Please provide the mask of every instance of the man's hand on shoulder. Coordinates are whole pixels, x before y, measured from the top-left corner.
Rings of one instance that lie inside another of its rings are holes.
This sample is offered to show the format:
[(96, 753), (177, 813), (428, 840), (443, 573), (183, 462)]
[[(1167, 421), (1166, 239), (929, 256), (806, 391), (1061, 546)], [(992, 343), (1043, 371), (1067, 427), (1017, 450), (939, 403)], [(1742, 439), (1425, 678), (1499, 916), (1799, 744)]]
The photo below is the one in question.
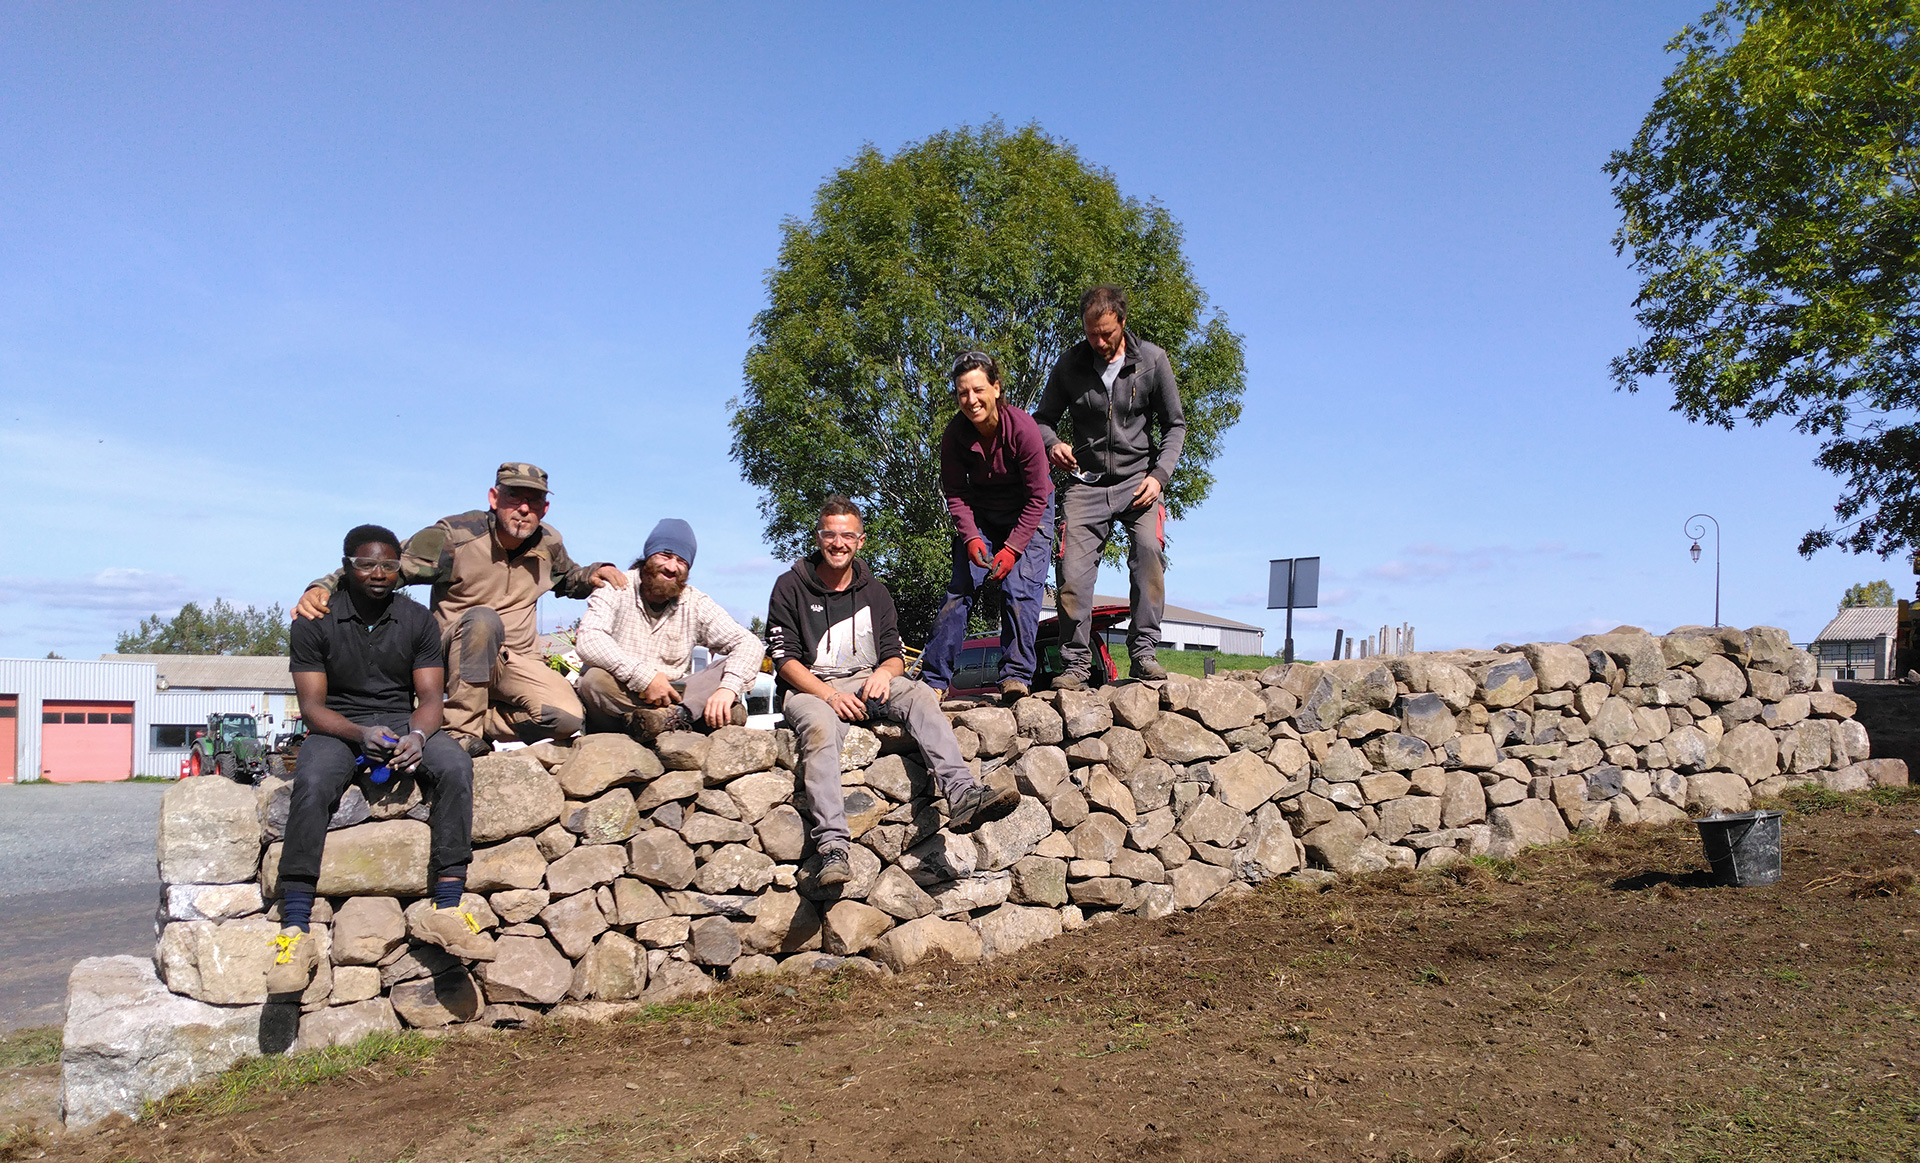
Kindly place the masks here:
[(1062, 441), (1054, 444), (1049, 450), (1049, 459), (1056, 467), (1077, 471), (1079, 467), (1072, 446), (1066, 442)]
[(602, 564), (590, 576), (590, 580), (596, 588), (611, 586), (616, 589), (627, 589), (629, 584), (629, 579), (627, 574), (611, 564)]
[(292, 612), (293, 619), (317, 619), (327, 614), (330, 607), (330, 594), (323, 586), (312, 586), (305, 591)]

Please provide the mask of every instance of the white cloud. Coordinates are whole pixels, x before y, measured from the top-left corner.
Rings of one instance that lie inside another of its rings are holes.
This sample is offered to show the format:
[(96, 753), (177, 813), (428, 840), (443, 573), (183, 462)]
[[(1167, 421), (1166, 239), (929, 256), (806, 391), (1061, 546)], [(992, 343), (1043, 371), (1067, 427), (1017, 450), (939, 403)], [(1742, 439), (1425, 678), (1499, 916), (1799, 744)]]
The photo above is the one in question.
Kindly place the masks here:
[(128, 568), (109, 568), (78, 578), (0, 577), (0, 603), (28, 603), (43, 608), (119, 612), (160, 613), (170, 615), (184, 604), (201, 596), (186, 580), (175, 575)]

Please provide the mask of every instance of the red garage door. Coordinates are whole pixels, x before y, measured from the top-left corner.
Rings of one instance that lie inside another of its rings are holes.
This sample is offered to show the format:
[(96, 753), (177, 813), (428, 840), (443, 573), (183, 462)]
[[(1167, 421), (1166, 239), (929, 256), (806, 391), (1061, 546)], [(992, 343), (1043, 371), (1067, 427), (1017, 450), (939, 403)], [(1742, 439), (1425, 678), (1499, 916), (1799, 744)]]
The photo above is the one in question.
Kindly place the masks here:
[(131, 703), (46, 701), (43, 705), (41, 732), (41, 778), (56, 782), (109, 781), (129, 779), (132, 773), (133, 739), (133, 708)]
[(11, 783), (15, 781), (18, 740), (18, 695), (0, 695), (0, 783)]

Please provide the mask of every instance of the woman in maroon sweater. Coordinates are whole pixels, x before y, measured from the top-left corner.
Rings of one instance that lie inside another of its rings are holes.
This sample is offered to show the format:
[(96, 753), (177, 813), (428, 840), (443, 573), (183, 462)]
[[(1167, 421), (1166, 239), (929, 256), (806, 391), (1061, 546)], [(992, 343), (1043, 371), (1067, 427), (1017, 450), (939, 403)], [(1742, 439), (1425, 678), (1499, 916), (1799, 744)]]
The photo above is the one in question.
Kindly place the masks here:
[(999, 582), (1005, 597), (1006, 616), (1002, 618), (1000, 692), (1007, 700), (1027, 695), (1036, 672), (1035, 635), (1052, 555), (1054, 493), (1044, 440), (1032, 417), (1001, 399), (1001, 370), (985, 352), (971, 351), (961, 357), (950, 374), (960, 412), (945, 428), (940, 445), (942, 486), (955, 527), (952, 578), (921, 663), (923, 681), (942, 693), (949, 687), (974, 600), (987, 581)]

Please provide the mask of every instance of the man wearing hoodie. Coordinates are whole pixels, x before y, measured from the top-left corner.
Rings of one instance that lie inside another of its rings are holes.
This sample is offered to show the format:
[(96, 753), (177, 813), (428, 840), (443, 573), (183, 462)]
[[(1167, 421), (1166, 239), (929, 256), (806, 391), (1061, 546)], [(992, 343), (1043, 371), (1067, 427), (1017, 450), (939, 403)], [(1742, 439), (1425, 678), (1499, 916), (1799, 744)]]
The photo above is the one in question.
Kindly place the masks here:
[[(1072, 474), (1061, 495), (1062, 545), (1058, 606), (1064, 632), (1059, 649), (1064, 672), (1052, 681), (1056, 689), (1086, 689), (1091, 673), (1091, 613), (1100, 560), (1116, 521), (1127, 528), (1131, 593), (1128, 644), (1133, 679), (1165, 679), (1168, 671), (1155, 658), (1164, 606), (1163, 492), (1177, 466), (1187, 428), (1178, 389), (1166, 351), (1135, 336), (1127, 327), (1127, 298), (1120, 288), (1101, 284), (1083, 294), (1079, 309), (1086, 338), (1059, 357), (1033, 414), (1054, 466)], [(1057, 434), (1064, 415), (1071, 420), (1074, 439), (1070, 445)], [(1158, 440), (1149, 429), (1157, 423)]]
[(986, 786), (974, 777), (961, 756), (959, 744), (931, 689), (904, 677), (904, 659), (891, 594), (856, 554), (865, 538), (859, 509), (845, 497), (833, 496), (823, 505), (816, 529), (817, 550), (777, 579), (769, 602), (768, 635), (787, 725), (795, 732), (816, 848), (820, 856), (819, 885), (842, 884), (851, 878), (841, 773), (841, 748), (849, 724), (879, 717), (901, 723), (920, 748), (940, 795), (948, 801), (948, 829), (963, 833), (1012, 812), (1021, 799), (1016, 789)]

